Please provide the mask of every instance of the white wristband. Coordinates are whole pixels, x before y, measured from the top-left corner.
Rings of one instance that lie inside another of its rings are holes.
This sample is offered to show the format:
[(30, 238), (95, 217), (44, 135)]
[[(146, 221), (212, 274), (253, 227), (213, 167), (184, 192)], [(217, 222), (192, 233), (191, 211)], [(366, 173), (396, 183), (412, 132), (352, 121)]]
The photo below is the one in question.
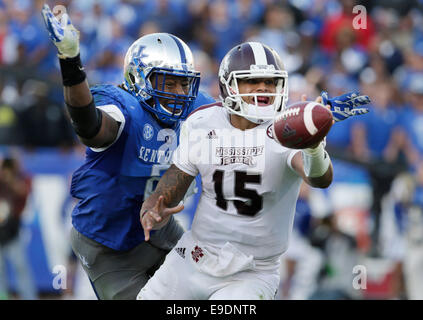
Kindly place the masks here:
[(303, 149), (302, 152), (303, 157), (304, 171), (307, 177), (320, 177), (324, 175), (328, 169), (331, 161), (329, 155), (325, 150), (323, 141), (315, 148), (311, 148)]

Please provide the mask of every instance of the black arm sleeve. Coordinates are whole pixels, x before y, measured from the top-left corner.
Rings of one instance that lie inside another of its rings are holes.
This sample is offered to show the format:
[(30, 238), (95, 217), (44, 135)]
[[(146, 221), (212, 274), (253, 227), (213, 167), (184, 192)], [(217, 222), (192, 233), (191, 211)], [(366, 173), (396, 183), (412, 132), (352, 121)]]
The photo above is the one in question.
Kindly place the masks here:
[(86, 79), (86, 75), (84, 71), (80, 57), (79, 53), (76, 57), (72, 58), (63, 59), (59, 59), (60, 67), (62, 76), (63, 86), (72, 86), (78, 84), (82, 82)]
[(79, 107), (74, 107), (66, 104), (71, 120), (72, 125), (77, 135), (83, 138), (88, 139), (92, 138), (97, 135), (100, 130), (102, 122), (102, 114), (101, 110), (95, 107), (94, 100), (92, 100), (87, 106)]

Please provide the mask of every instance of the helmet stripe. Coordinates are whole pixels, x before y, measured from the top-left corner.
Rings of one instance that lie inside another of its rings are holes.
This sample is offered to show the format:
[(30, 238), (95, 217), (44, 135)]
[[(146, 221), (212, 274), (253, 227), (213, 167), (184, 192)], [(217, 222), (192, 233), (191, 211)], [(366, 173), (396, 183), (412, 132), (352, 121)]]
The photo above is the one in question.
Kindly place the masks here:
[(187, 69), (186, 64), (187, 63), (186, 56), (184, 48), (182, 44), (179, 40), (179, 39), (174, 36), (170, 34), (171, 38), (175, 41), (178, 47), (181, 59), (182, 65), (183, 63), (183, 68), (186, 72)]
[(277, 62), (273, 53), (270, 49), (269, 51), (266, 47), (265, 51), (267, 59), (267, 63), (270, 65), (275, 65), (273, 66), (277, 69), (280, 69), (281, 67)]
[(266, 54), (263, 45), (259, 43), (255, 42), (248, 42), (248, 43), (251, 47), (253, 52), (256, 65), (267, 65), (268, 62), (267, 61)]

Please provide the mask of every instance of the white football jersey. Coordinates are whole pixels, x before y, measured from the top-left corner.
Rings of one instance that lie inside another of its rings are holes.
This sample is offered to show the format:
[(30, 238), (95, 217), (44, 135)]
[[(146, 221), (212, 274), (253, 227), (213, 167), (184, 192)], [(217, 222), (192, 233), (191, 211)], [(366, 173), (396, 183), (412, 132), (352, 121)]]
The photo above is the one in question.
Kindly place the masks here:
[(192, 225), (192, 233), (200, 242), (219, 249), (229, 242), (247, 255), (253, 255), (255, 259), (261, 260), (274, 259), (279, 256), (287, 249), (289, 237), (292, 229), (296, 204), (302, 179), (291, 167), (291, 160), (295, 153), (299, 151), (283, 147), (272, 138), (271, 122), (266, 122), (254, 128), (243, 131), (231, 126), (229, 112), (219, 103), (198, 108), (189, 116), (182, 126), (179, 145), (174, 155), (173, 162), (180, 169), (193, 176), (201, 173), (202, 185), (202, 192)]

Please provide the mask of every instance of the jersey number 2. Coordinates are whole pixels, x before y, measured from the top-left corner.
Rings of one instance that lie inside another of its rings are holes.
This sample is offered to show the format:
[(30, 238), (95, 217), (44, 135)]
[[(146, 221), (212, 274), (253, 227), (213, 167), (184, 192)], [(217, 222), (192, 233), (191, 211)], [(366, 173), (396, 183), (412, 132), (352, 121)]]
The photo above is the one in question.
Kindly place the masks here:
[[(233, 200), (234, 204), (237, 210), (238, 214), (250, 216), (254, 216), (256, 214), (262, 209), (263, 201), (262, 197), (254, 190), (245, 188), (245, 183), (261, 184), (261, 175), (258, 174), (254, 175), (250, 175), (245, 172), (241, 171), (235, 171), (235, 186), (234, 192), (235, 196), (236, 196), (248, 199), (247, 201)], [(217, 206), (224, 210), (227, 210), (228, 203), (227, 202), (223, 195), (223, 185), (224, 171), (220, 170), (216, 170), (213, 175), (214, 187), (216, 195), (216, 202)]]

